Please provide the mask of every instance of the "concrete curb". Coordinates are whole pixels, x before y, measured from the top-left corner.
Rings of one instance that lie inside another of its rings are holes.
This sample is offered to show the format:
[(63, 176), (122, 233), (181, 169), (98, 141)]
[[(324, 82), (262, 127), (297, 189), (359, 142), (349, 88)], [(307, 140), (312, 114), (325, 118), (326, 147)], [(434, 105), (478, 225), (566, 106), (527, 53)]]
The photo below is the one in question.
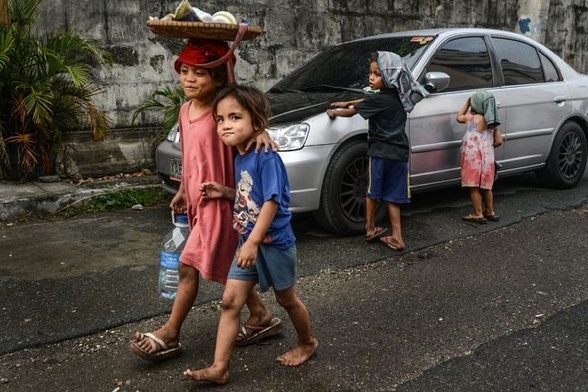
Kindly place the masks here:
[(66, 181), (47, 182), (41, 181), (34, 181), (25, 183), (7, 182), (0, 182), (0, 221), (9, 221), (30, 213), (49, 214), (54, 213), (67, 206), (114, 189), (123, 189), (160, 186), (160, 182), (156, 175), (146, 175), (144, 176), (120, 176), (103, 179), (86, 181), (76, 184)]

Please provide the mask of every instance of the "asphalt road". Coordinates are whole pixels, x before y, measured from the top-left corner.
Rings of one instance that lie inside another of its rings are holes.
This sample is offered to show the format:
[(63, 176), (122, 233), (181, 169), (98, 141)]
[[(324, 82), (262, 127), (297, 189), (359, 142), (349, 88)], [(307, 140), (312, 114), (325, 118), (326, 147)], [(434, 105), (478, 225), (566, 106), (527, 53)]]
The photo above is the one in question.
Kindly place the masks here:
[[(588, 391), (588, 333), (585, 327), (588, 316), (587, 258), (588, 244), (588, 178), (573, 190), (559, 191), (539, 188), (531, 175), (499, 180), (494, 191), (501, 222), (480, 226), (459, 220), (470, 209), (467, 193), (456, 189), (414, 195), (413, 204), (402, 211), (407, 252), (396, 253), (379, 244), (366, 244), (361, 237), (338, 238), (318, 229), (313, 220), (301, 215), (293, 222), (298, 240), (300, 282), (297, 288), (311, 313), (315, 333), (321, 343), (317, 357), (298, 369), (285, 369), (272, 360), (293, 343), (293, 329), (287, 328), (284, 338), (274, 340), (269, 344), (237, 349), (233, 358), (231, 383), (222, 388), (228, 391), (534, 391)], [(207, 390), (210, 386), (191, 383), (180, 375), (185, 368), (204, 366), (211, 360), (222, 286), (205, 284), (183, 330), (184, 355), (178, 359), (157, 365), (142, 362), (127, 352), (126, 343), (133, 330), (150, 330), (163, 322), (172, 303), (156, 296), (159, 243), (172, 224), (165, 206), (145, 210), (0, 226), (0, 287), (2, 330), (0, 345), (0, 391), (162, 391)], [(279, 317), (286, 317), (270, 295), (265, 296), (268, 305)]]

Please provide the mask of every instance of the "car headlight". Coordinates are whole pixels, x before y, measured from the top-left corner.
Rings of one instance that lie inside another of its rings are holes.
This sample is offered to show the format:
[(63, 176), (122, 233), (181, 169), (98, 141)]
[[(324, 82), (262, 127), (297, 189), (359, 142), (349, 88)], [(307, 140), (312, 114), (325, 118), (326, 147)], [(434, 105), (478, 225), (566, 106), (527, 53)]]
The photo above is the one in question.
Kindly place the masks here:
[(175, 143), (177, 136), (178, 138), (178, 134), (179, 126), (177, 122), (170, 130), (166, 138), (169, 141), (173, 143), (174, 141)]
[(274, 126), (267, 129), (270, 136), (278, 145), (278, 149), (281, 151), (288, 151), (300, 149), (303, 147), (306, 141), (310, 128), (308, 124), (300, 123), (295, 124), (290, 124)]

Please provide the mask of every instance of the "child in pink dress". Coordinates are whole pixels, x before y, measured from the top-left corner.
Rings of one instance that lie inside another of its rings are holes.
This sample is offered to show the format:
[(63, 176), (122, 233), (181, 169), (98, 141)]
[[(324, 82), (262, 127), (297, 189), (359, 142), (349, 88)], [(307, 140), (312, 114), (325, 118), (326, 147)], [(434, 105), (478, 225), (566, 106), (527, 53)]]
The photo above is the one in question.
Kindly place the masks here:
[(462, 140), (461, 153), (461, 185), (470, 189), (470, 196), (474, 212), (462, 218), (465, 221), (484, 224), (489, 220), (497, 221), (498, 217), (495, 213), (493, 207), (493, 198), (492, 189), (494, 181), (495, 171), (494, 146), (494, 129), (500, 124), (497, 115), (497, 110), (494, 95), (484, 90), (480, 90), (473, 94), (459, 111), (457, 117), (458, 122), (467, 124), (467, 130)]
[[(129, 349), (143, 359), (154, 361), (175, 357), (181, 353), (180, 329), (197, 296), (200, 275), (205, 279), (225, 284), (228, 272), (238, 241), (237, 233), (232, 229), (232, 202), (223, 199), (203, 200), (199, 189), (202, 182), (215, 181), (234, 188), (234, 150), (220, 142), (216, 132), (216, 123), (212, 114), (212, 104), (218, 91), (227, 84), (227, 71), (224, 65), (206, 69), (203, 65), (220, 59), (228, 53), (230, 47), (223, 41), (190, 39), (175, 62), (175, 70), (180, 76), (180, 82), (188, 101), (180, 109), (179, 124), (182, 158), (182, 180), (178, 191), (169, 205), (176, 213), (187, 213), (191, 231), (180, 258), (178, 290), (169, 319), (163, 327), (151, 333), (136, 332), (134, 338), (129, 343)], [(250, 316), (239, 337), (242, 345), (253, 343), (260, 338), (281, 333), (283, 328), (280, 318), (275, 318), (265, 309), (257, 291), (252, 290), (247, 300)], [(266, 131), (257, 138), (257, 145), (263, 144), (266, 149), (273, 144)]]

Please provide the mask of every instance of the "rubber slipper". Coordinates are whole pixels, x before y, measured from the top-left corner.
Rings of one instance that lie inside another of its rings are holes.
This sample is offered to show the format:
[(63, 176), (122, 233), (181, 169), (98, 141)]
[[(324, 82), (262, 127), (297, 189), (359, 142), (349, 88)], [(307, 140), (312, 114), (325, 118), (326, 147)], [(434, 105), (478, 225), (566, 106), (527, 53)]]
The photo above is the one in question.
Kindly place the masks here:
[(371, 235), (367, 235), (366, 233), (365, 240), (368, 242), (372, 241), (378, 238), (382, 235), (388, 231), (388, 229), (386, 228), (376, 227)]
[(269, 324), (262, 326), (244, 325), (241, 329), (237, 337), (235, 344), (238, 346), (244, 346), (248, 345), (253, 344), (263, 339), (281, 334), (283, 330), (283, 326), (282, 321), (278, 318), (273, 318)]
[(494, 222), (498, 222), (500, 218), (497, 214), (491, 215), (484, 214), (484, 218), (485, 218), (490, 221)]
[(169, 347), (160, 339), (152, 333), (140, 333), (140, 340), (149, 339), (151, 347), (156, 349), (153, 351), (147, 351), (140, 346), (139, 347), (138, 341), (134, 339), (129, 342), (129, 350), (136, 355), (145, 360), (155, 362), (161, 361), (178, 357), (181, 353), (182, 348), (180, 343), (173, 347)]
[(486, 224), (488, 220), (486, 218), (482, 217), (476, 217), (475, 215), (471, 214), (468, 215), (462, 218), (463, 221), (475, 223), (480, 224)]

